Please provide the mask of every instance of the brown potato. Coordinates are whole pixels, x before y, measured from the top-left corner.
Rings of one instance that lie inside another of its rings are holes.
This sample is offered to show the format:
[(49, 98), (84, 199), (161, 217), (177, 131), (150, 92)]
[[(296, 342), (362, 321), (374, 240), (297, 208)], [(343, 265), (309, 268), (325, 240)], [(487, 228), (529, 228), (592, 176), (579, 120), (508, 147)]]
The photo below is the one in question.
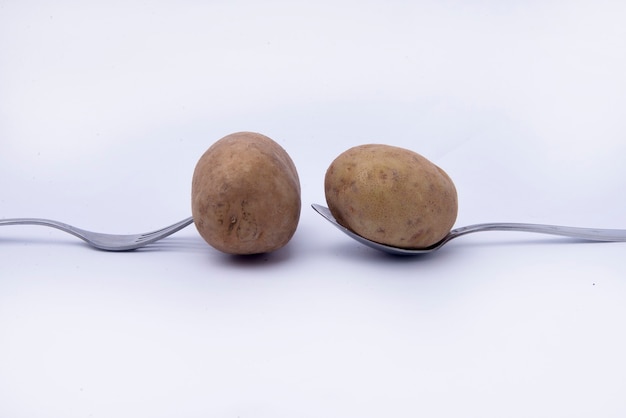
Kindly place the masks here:
[(339, 223), (361, 236), (380, 243), (403, 248), (426, 248), (440, 241), (450, 230), (456, 220), (458, 206), (456, 189), (451, 179), (444, 171), (422, 156), (412, 151), (394, 146), (375, 144), (368, 144), (352, 148), (339, 155), (328, 168), (325, 178), (325, 194), (330, 211)]
[(213, 247), (223, 252), (233, 254), (253, 254), (273, 251), (285, 246), (294, 234), (299, 220), (301, 208), (301, 192), (298, 174), (295, 165), (285, 150), (271, 139), (258, 133), (241, 132), (229, 135), (214, 143), (200, 158), (194, 170), (192, 184), (192, 213), (195, 224), (201, 236)]

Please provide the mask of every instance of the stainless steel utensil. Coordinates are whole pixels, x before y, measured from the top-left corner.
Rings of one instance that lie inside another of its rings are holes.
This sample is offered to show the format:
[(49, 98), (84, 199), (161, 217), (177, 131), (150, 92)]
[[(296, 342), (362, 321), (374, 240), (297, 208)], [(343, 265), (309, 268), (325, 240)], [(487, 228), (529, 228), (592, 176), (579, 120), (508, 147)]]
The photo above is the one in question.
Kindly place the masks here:
[(391, 246), (372, 241), (357, 234), (338, 223), (328, 208), (317, 204), (312, 204), (313, 209), (340, 230), (352, 238), (369, 247), (389, 253), (403, 255), (412, 255), (429, 253), (439, 249), (451, 240), (466, 234), (487, 231), (518, 231), (538, 233), (562, 236), (581, 239), (585, 240), (611, 242), (626, 241), (626, 230), (620, 229), (599, 229), (523, 223), (487, 223), (471, 225), (457, 228), (452, 230), (439, 242), (427, 248), (421, 249), (409, 249)]
[(192, 216), (169, 226), (155, 231), (144, 233), (128, 235), (121, 235), (93, 232), (78, 228), (71, 225), (56, 221), (47, 219), (35, 218), (24, 218), (0, 219), (0, 226), (7, 225), (37, 225), (55, 228), (71, 234), (83, 240), (93, 247), (103, 250), (110, 251), (124, 251), (133, 250), (155, 242), (164, 238), (184, 228), (193, 222)]

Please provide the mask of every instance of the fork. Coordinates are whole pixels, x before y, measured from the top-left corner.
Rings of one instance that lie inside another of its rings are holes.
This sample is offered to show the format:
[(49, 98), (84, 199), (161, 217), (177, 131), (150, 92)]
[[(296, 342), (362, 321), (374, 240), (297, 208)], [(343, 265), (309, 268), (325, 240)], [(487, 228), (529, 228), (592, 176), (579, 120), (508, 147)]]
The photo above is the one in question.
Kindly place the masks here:
[(39, 218), (24, 218), (0, 219), (0, 226), (7, 225), (37, 225), (55, 228), (73, 235), (81, 239), (91, 246), (101, 250), (110, 251), (125, 251), (134, 250), (155, 242), (164, 238), (184, 228), (193, 222), (193, 218), (189, 217), (174, 224), (158, 230), (145, 233), (125, 235), (108, 234), (89, 231), (64, 223), (52, 220)]

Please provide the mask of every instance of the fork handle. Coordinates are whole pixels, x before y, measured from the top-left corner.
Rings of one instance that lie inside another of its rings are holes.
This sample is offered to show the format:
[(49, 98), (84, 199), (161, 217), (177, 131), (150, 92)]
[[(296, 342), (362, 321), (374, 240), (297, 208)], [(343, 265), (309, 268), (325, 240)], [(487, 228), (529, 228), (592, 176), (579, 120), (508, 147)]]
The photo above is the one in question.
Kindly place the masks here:
[(86, 239), (83, 235), (84, 230), (81, 229), (62, 222), (52, 220), (43, 218), (9, 218), (5, 219), (0, 219), (0, 226), (7, 225), (35, 225), (51, 227), (71, 234), (81, 239), (86, 240)]
[(42, 218), (8, 218), (6, 219), (0, 219), (0, 225), (38, 225), (54, 227), (69, 227), (69, 225), (60, 222)]

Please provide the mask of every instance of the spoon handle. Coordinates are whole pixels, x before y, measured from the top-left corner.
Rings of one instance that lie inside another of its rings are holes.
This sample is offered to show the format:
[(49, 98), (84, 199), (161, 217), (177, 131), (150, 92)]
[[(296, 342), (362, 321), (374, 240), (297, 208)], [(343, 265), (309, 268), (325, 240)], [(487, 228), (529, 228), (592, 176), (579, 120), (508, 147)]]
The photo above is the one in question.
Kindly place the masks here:
[(587, 228), (563, 226), (538, 224), (520, 223), (485, 223), (481, 224), (476, 224), (457, 228), (451, 231), (447, 240), (471, 233), (486, 231), (514, 231), (538, 233), (578, 238), (586, 240), (601, 241), (611, 241), (613, 242), (626, 241), (626, 230), (622, 229), (607, 229)]

